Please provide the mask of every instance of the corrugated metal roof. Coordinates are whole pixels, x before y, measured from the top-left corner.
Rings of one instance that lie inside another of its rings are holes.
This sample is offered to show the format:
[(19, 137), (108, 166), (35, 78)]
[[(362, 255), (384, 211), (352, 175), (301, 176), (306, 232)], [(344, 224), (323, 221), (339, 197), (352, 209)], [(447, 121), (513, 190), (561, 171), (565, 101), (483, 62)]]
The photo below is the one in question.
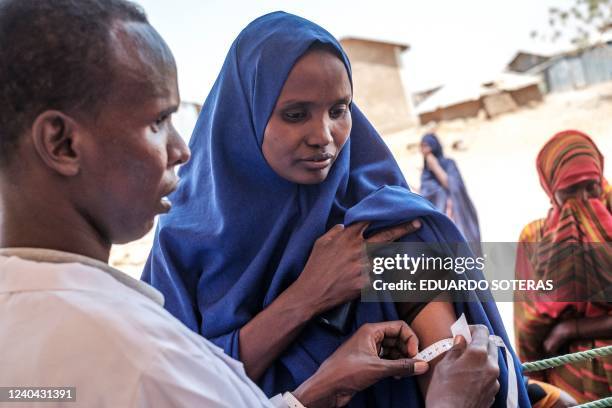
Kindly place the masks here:
[(416, 107), (417, 114), (421, 114), (434, 111), (461, 103), (479, 100), (481, 97), (494, 94), (505, 91), (512, 91), (522, 89), (530, 86), (539, 84), (542, 78), (535, 76), (510, 73), (502, 73), (497, 75), (494, 79), (480, 83), (472, 82), (459, 82), (446, 85), (426, 99)]

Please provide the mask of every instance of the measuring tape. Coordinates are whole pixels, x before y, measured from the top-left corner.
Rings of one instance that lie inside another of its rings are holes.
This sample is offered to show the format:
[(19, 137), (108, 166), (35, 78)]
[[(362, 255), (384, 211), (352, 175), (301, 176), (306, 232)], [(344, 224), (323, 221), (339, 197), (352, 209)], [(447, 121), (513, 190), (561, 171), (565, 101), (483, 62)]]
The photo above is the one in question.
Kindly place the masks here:
[(429, 346), (417, 354), (414, 358), (429, 362), (452, 348), (454, 339), (449, 338), (438, 341)]
[[(501, 337), (494, 335), (490, 335), (489, 338), (496, 346), (504, 348), (506, 355), (506, 360), (508, 367), (508, 380), (506, 406), (508, 408), (514, 408), (518, 407), (518, 389), (517, 378), (512, 355), (507, 347)], [(417, 354), (414, 358), (429, 362), (452, 348), (454, 342), (453, 338), (440, 340), (429, 346)], [(463, 313), (460, 318), (451, 326), (451, 331), (454, 337), (459, 335), (463, 336), (468, 344), (472, 341), (468, 323)]]
[[(438, 341), (429, 346), (417, 354), (414, 358), (429, 362), (444, 353), (450, 350), (453, 345), (454, 339), (449, 338)], [(505, 344), (502, 339), (498, 336), (494, 335), (490, 335), (489, 338), (496, 346), (505, 348)]]

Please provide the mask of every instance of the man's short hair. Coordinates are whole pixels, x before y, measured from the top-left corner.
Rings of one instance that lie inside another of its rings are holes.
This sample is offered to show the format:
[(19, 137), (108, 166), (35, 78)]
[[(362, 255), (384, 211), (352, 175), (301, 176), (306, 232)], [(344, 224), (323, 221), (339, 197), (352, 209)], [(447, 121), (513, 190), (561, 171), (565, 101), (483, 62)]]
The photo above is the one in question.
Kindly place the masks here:
[(101, 106), (109, 90), (113, 78), (110, 30), (114, 22), (120, 21), (148, 23), (146, 15), (140, 7), (126, 0), (0, 0), (0, 168), (9, 161), (20, 137), (39, 114), (49, 109), (64, 111), (77, 111), (94, 115)]

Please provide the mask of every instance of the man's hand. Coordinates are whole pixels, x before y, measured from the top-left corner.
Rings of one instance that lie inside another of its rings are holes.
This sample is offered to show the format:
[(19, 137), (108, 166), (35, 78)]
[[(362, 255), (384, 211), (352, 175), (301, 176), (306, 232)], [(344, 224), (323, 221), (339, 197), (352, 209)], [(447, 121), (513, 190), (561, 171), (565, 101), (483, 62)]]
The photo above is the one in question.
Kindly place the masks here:
[(365, 324), (331, 356), (323, 363), (317, 372), (294, 392), (295, 397), (309, 408), (317, 408), (340, 407), (346, 405), (354, 394), (389, 376), (399, 377), (424, 374), (428, 369), (428, 363), (412, 359), (418, 352), (418, 338), (405, 322), (401, 321), (380, 323)]
[(445, 355), (435, 367), (427, 394), (426, 403), (427, 407), (445, 408), (449, 407), (458, 408), (479, 408), (490, 407), (493, 403), (500, 386), (497, 380), (499, 373), (497, 346), (489, 338), (489, 332), (486, 326), (476, 325), (470, 326), (472, 334), (472, 341), (468, 346), (463, 336), (456, 336), (454, 345)]

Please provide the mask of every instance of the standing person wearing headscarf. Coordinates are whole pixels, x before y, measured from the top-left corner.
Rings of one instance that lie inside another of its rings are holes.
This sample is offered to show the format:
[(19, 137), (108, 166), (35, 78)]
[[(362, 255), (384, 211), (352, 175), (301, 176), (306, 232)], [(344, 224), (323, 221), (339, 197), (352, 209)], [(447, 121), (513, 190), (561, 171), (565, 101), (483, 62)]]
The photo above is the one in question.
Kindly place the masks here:
[(435, 205), (435, 207), (452, 219), (469, 243), (474, 243), (476, 247), (480, 248), (480, 230), (476, 210), (468, 194), (460, 172), (455, 161), (444, 156), (442, 145), (435, 134), (429, 133), (422, 138), (421, 149), (424, 159), (423, 171), (421, 175), (420, 194)]
[[(244, 362), (247, 373), (269, 394), (303, 383), (347, 337), (331, 331), (319, 324), (314, 316), (359, 295), (329, 297), (330, 289), (348, 285), (332, 267), (343, 252), (331, 257), (314, 272), (308, 256), (336, 239), (346, 240), (346, 251), (363, 245), (362, 233), (418, 219), (423, 223), (417, 233), (403, 237), (404, 241), (433, 242), (451, 256), (464, 239), (451, 221), (420, 196), (410, 192), (402, 174), (384, 142), (352, 100), (351, 70), (347, 56), (331, 34), (309, 21), (279, 11), (260, 17), (247, 26), (233, 43), (215, 85), (206, 99), (191, 140), (192, 160), (179, 171), (184, 182), (172, 196), (173, 212), (160, 218), (153, 248), (142, 277), (165, 294), (167, 309), (192, 329), (218, 344), (229, 355)], [(436, 302), (412, 308), (410, 313), (418, 315), (411, 321), (422, 347), (450, 334), (449, 325), (463, 312), (472, 324), (483, 324), (509, 344), (501, 319), (493, 302), (481, 302), (454, 303)], [(350, 407), (417, 407), (425, 404), (415, 379), (382, 381), (351, 398)], [(507, 380), (521, 374), (516, 358), (509, 370), (500, 356), (500, 390), (495, 401), (486, 401), (496, 407), (529, 406), (524, 386)], [(352, 332), (365, 323), (398, 320), (398, 312), (393, 302), (359, 302), (348, 330)], [(464, 375), (465, 387), (457, 387), (453, 407), (480, 397), (469, 392), (478, 389), (476, 376)], [(361, 257), (354, 270), (362, 270)]]
[[(518, 279), (546, 280), (553, 279), (555, 287), (552, 292), (527, 297), (521, 302), (515, 302), (515, 330), (519, 353), (523, 361), (532, 361), (561, 354), (587, 350), (612, 344), (612, 304), (603, 299), (587, 300), (612, 285), (612, 255), (611, 251), (612, 233), (612, 190), (603, 175), (604, 158), (592, 140), (586, 134), (573, 130), (568, 130), (557, 134), (544, 145), (537, 158), (537, 167), (541, 185), (549, 197), (552, 205), (547, 217), (529, 223), (522, 231), (517, 255), (516, 274)], [(568, 392), (580, 403), (611, 396), (612, 390), (612, 358), (596, 358), (590, 360), (534, 373), (531, 377), (548, 382)]]

